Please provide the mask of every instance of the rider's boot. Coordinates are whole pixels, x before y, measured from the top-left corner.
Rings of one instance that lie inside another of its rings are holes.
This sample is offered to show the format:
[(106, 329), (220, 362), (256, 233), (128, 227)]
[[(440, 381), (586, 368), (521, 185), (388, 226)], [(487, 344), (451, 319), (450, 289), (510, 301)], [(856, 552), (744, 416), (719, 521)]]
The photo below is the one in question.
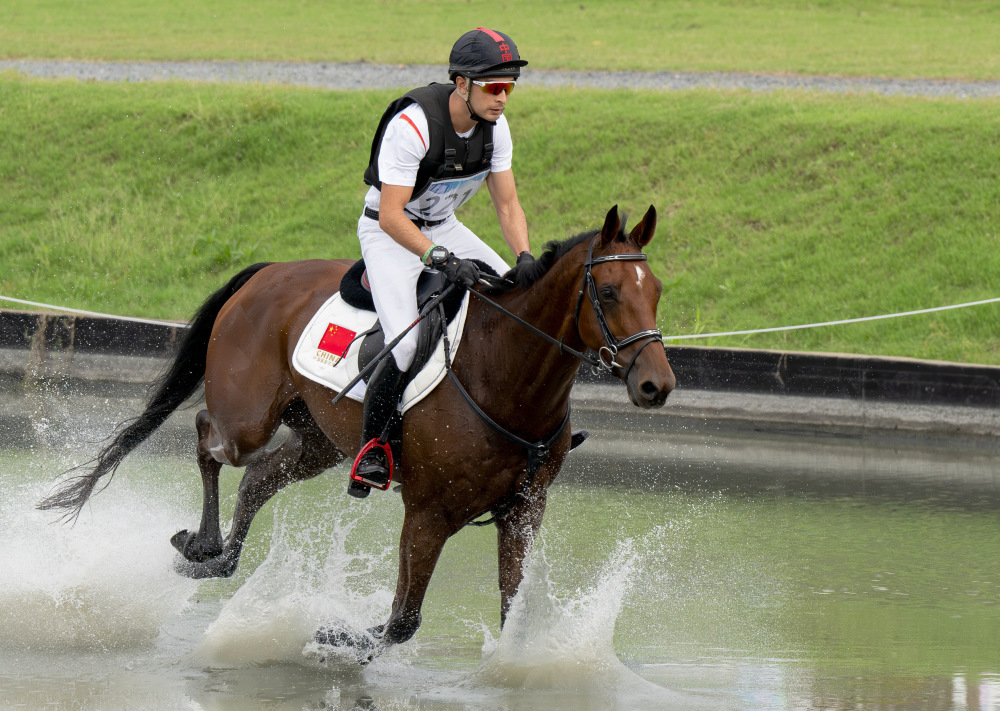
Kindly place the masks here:
[[(375, 369), (368, 383), (364, 401), (361, 444), (364, 454), (359, 456), (355, 463), (348, 491), (353, 496), (364, 499), (370, 492), (371, 486), (385, 488), (391, 480), (390, 464), (386, 455), (386, 429), (390, 418), (396, 409), (405, 385), (405, 373), (398, 369), (394, 358), (390, 352)], [(373, 441), (376, 446), (368, 447)]]

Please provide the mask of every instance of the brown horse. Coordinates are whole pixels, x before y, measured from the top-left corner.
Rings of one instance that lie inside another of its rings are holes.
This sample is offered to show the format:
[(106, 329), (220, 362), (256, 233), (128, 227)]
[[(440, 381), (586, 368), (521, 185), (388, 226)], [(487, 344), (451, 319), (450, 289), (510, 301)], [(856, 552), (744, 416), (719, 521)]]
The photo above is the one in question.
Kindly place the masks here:
[[(657, 215), (652, 207), (629, 234), (615, 206), (608, 212), (603, 228), (548, 246), (538, 260), (509, 272), (507, 286), (488, 289), (494, 304), (476, 298), (470, 303), (462, 346), (452, 364), (453, 379), (447, 379), (404, 416), (401, 458), (396, 471), (404, 506), (396, 592), (389, 621), (362, 637), (322, 630), (316, 636), (321, 643), (352, 645), (363, 663), (387, 646), (410, 639), (419, 625), (422, 600), (447, 538), (477, 518), (493, 512), (497, 529), (502, 624), (522, 577), (522, 565), (542, 520), (548, 490), (570, 447), (569, 402), (582, 351), (589, 349), (624, 381), (632, 402), (642, 408), (660, 407), (676, 384), (656, 327), (656, 311), (662, 288), (640, 252), (654, 236)], [(192, 577), (232, 575), (255, 513), (283, 486), (315, 476), (359, 451), (362, 405), (347, 398), (334, 405), (331, 391), (298, 374), (290, 364), (294, 347), (312, 315), (337, 290), (351, 260), (313, 260), (250, 267), (209, 298), (196, 315), (170, 371), (160, 381), (145, 411), (104, 448), (91, 471), (71, 479), (38, 506), (69, 509), (70, 519), (77, 515), (102, 476), (113, 473), (118, 464), (204, 382), (206, 409), (197, 414), (198, 458), (204, 489), (204, 514), (197, 532), (180, 531), (171, 540), (185, 558), (178, 570)], [(225, 540), (220, 533), (218, 479), (222, 464), (246, 468), (240, 487), (230, 534)], [(264, 448), (283, 422), (292, 432), (276, 450)]]

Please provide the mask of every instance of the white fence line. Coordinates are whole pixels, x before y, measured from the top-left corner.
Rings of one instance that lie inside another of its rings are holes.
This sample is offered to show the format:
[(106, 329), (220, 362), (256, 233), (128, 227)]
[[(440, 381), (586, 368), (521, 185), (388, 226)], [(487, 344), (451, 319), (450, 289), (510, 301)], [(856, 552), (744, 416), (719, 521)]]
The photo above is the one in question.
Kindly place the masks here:
[[(917, 310), (895, 313), (806, 324), (703, 334), (689, 334), (664, 336), (663, 340), (668, 341), (740, 335), (747, 335), (805, 329), (857, 323), (924, 314), (977, 306), (1000, 302), (1000, 297), (982, 300)], [(189, 324), (178, 322), (171, 322), (107, 314), (29, 301), (0, 295), (1, 300), (64, 312), (155, 325), (187, 328)]]
[(0, 295), (0, 300), (6, 301), (63, 312), (133, 322), (156, 325), (187, 328), (189, 324), (178, 322), (171, 322), (107, 314), (29, 301)]
[(669, 336), (664, 336), (663, 341), (702, 338), (708, 338), (724, 336), (754, 334), (795, 330), (856, 323), (923, 314), (969, 307), (1000, 302), (1000, 297), (983, 300), (897, 313), (847, 319), (798, 325), (748, 330), (723, 332), (704, 334), (693, 334)]

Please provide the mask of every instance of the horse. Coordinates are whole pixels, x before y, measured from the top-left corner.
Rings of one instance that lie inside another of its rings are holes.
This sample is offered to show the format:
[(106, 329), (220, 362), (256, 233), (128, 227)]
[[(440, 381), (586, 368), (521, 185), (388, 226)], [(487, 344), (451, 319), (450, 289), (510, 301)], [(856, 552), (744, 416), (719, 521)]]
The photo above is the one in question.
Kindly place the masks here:
[[(462, 345), (453, 358), (450, 375), (403, 417), (401, 456), (395, 467), (404, 508), (395, 596), (386, 623), (355, 636), (325, 625), (315, 633), (318, 643), (352, 648), (363, 665), (390, 645), (408, 641), (420, 626), (423, 598), (446, 540), (486, 514), (496, 528), (502, 627), (523, 574), (523, 565), (543, 518), (548, 490), (571, 447), (570, 394), (581, 363), (587, 360), (612, 372), (623, 381), (632, 404), (643, 409), (661, 407), (676, 383), (655, 319), (662, 288), (642, 252), (655, 233), (656, 211), (652, 205), (630, 233), (616, 205), (607, 214), (602, 228), (548, 243), (539, 258), (510, 270), (501, 285), (472, 287)], [(196, 414), (197, 458), (204, 490), (203, 511), (198, 531), (180, 531), (170, 539), (180, 553), (178, 571), (193, 578), (233, 575), (255, 514), (280, 488), (314, 477), (359, 452), (362, 404), (346, 398), (334, 403), (333, 391), (299, 374), (291, 365), (293, 349), (314, 312), (335, 293), (353, 260), (316, 260), (252, 265), (206, 300), (194, 316), (172, 364), (154, 385), (146, 409), (104, 446), (87, 473), (70, 477), (38, 505), (43, 509), (65, 509), (65, 518), (75, 519), (101, 478), (109, 474), (176, 409), (204, 386), (205, 408)], [(221, 536), (218, 485), (221, 466), (245, 467), (228, 536)], [(290, 432), (279, 447), (266, 448), (282, 423)]]

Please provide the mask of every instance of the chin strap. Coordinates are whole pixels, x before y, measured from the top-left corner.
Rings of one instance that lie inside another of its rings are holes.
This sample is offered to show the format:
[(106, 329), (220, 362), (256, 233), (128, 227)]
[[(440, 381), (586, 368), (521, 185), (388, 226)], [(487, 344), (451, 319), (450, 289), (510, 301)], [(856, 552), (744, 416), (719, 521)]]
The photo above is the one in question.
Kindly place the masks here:
[[(462, 97), (470, 114), (470, 118), (475, 121), (482, 124), (494, 126), (496, 125), (496, 121), (490, 121), (480, 116), (473, 111), (470, 100), (471, 92), (471, 87), (465, 97)], [(471, 86), (471, 79), (467, 78), (467, 80)], [(459, 92), (460, 98), (462, 96)]]

